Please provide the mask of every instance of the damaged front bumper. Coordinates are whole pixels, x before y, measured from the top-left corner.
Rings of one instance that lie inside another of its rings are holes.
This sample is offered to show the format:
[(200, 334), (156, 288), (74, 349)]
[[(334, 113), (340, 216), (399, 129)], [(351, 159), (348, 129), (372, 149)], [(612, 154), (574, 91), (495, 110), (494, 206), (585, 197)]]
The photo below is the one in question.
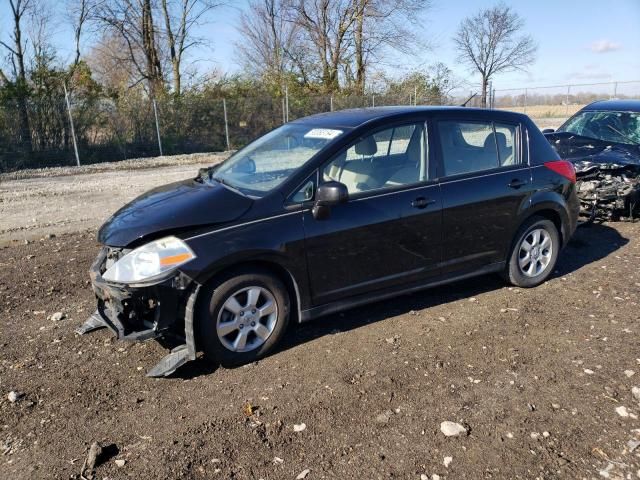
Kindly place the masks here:
[(616, 221), (624, 219), (632, 220), (640, 215), (640, 166), (635, 165), (608, 163), (598, 163), (586, 161), (574, 162), (577, 175), (577, 183), (576, 187), (581, 206), (580, 216), (587, 217), (587, 221)]
[(196, 358), (196, 352), (193, 331), (193, 321), (195, 300), (200, 287), (179, 273), (158, 284), (133, 286), (106, 283), (102, 277), (108, 261), (116, 261), (125, 251), (104, 247), (89, 271), (92, 287), (97, 298), (97, 309), (76, 331), (80, 334), (85, 334), (101, 328), (107, 328), (114, 332), (118, 339), (128, 341), (143, 341), (151, 339), (161, 340), (177, 346), (146, 374), (151, 377), (168, 376), (185, 363)]

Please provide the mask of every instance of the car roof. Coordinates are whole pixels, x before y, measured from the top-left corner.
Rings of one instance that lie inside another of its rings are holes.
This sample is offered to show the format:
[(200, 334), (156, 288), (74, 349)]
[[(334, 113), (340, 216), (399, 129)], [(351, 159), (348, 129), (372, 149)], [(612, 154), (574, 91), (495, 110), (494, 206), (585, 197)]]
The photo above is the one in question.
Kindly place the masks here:
[(476, 116), (484, 114), (491, 118), (495, 116), (516, 116), (520, 118), (521, 114), (499, 110), (490, 110), (481, 108), (444, 106), (386, 106), (382, 107), (375, 107), (350, 109), (321, 113), (297, 119), (291, 123), (306, 124), (327, 127), (355, 128), (372, 121), (387, 118), (399, 119), (405, 116), (409, 117), (417, 113), (432, 112), (446, 112), (453, 113), (458, 112), (466, 114), (473, 112)]
[(640, 112), (640, 99), (616, 99), (614, 100), (603, 100), (594, 102), (584, 107), (582, 110), (587, 111), (601, 110), (622, 111), (627, 111)]

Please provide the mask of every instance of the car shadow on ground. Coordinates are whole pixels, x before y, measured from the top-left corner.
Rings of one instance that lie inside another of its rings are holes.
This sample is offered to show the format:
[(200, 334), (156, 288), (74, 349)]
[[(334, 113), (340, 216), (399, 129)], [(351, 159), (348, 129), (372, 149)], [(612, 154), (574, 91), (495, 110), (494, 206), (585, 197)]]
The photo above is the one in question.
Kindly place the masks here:
[(554, 276), (563, 276), (575, 271), (589, 264), (606, 257), (620, 248), (627, 244), (629, 240), (621, 235), (619, 231), (605, 224), (589, 224), (578, 228), (570, 241), (568, 246), (561, 253)]
[[(470, 279), (379, 302), (332, 315), (301, 325), (292, 325), (281, 345), (271, 355), (277, 355), (281, 352), (324, 336), (356, 329), (388, 318), (422, 310), (442, 304), (479, 295), (486, 292), (509, 287), (498, 275), (485, 275)], [(562, 251), (553, 277), (563, 277), (591, 263), (606, 257), (628, 243), (628, 239), (624, 237), (615, 229), (603, 224), (593, 224), (578, 228), (566, 249)], [(216, 366), (199, 358), (176, 371), (173, 377), (184, 379), (212, 373), (216, 370)]]

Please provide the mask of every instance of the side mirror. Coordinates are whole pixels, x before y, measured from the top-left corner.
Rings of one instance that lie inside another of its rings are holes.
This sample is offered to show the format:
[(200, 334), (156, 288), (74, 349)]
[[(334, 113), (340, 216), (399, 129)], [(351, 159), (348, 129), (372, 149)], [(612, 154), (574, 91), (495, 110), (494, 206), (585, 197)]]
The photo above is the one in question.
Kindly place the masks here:
[(543, 135), (544, 134), (550, 134), (555, 132), (555, 129), (551, 128), (546, 128), (542, 130)]
[(249, 174), (253, 174), (256, 170), (256, 166), (254, 161), (250, 158), (245, 158), (232, 167), (232, 172), (236, 173)]
[(315, 219), (322, 220), (329, 218), (331, 207), (347, 202), (349, 196), (347, 187), (342, 183), (335, 181), (330, 181), (319, 186), (316, 193), (316, 200), (312, 212)]

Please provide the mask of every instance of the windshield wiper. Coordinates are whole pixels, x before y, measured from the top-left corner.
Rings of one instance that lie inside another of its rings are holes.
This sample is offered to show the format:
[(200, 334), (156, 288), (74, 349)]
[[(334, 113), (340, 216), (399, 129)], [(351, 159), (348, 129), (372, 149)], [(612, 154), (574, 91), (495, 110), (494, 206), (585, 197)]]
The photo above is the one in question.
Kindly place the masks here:
[(231, 184), (225, 179), (221, 177), (210, 176), (210, 178), (214, 180), (228, 188), (230, 190), (241, 195), (246, 197), (247, 195), (240, 190), (238, 188)]
[(607, 125), (607, 129), (608, 128), (629, 142), (634, 145), (640, 145), (640, 143), (629, 137), (621, 132), (611, 125)]

